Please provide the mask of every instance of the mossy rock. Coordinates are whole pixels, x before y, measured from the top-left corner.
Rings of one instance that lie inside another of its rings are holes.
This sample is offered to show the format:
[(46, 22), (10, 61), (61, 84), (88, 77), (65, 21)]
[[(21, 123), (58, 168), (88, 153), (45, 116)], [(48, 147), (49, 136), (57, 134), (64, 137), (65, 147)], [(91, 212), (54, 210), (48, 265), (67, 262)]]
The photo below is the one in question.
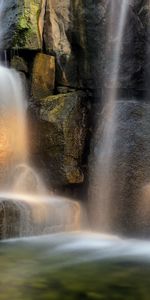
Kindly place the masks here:
[(42, 48), (42, 44), (39, 31), (38, 22), (41, 6), (41, 0), (20, 0), (18, 4), (18, 20), (15, 33), (13, 40), (13, 47), (16, 48), (22, 48), (34, 50)]
[(84, 105), (84, 101), (86, 97), (85, 93), (80, 91), (76, 91), (65, 94), (60, 94), (46, 97), (37, 102), (32, 109), (33, 114), (36, 115), (39, 128), (37, 131), (36, 140), (37, 146), (34, 153), (34, 156), (40, 152), (43, 162), (43, 163), (48, 170), (52, 181), (57, 185), (72, 184), (82, 183), (84, 180), (84, 176), (82, 168), (82, 158), (86, 134), (86, 110)]

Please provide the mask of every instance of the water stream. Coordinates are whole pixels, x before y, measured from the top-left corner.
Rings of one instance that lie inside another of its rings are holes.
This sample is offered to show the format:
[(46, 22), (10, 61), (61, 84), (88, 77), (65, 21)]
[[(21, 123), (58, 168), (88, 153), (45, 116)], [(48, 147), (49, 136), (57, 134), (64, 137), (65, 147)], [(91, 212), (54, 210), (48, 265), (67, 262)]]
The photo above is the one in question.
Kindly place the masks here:
[(110, 1), (109, 14), (109, 19), (106, 48), (106, 59), (107, 57), (105, 68), (108, 67), (108, 61), (110, 61), (108, 78), (105, 78), (107, 86), (104, 92), (102, 100), (103, 109), (100, 115), (100, 120), (98, 123), (97, 138), (99, 140), (96, 146), (96, 154), (95, 169), (91, 179), (91, 188), (89, 204), (90, 218), (94, 229), (104, 232), (112, 232), (114, 220), (113, 211), (115, 209), (113, 203), (114, 174), (114, 147), (117, 135), (118, 117), (117, 101), (118, 99), (118, 78), (120, 70), (120, 62), (123, 44), (124, 31), (127, 20), (129, 4), (129, 0), (124, 0), (122, 1), (119, 0), (115, 1)]
[(43, 234), (47, 232), (52, 232), (69, 230), (69, 226), (70, 224), (70, 230), (78, 229), (80, 225), (80, 209), (79, 204), (67, 199), (58, 197), (50, 194), (46, 188), (43, 181), (37, 172), (30, 164), (30, 155), (28, 139), (28, 131), (26, 109), (27, 111), (27, 103), (23, 86), (20, 76), (15, 70), (0, 66), (0, 126), (1, 130), (0, 137), (0, 210), (1, 217), (0, 220), (0, 234), (1, 238), (15, 236), (22, 236), (39, 234)]
[[(47, 189), (41, 176), (34, 167), (30, 164), (30, 153), (29, 138), (27, 118), (27, 109), (28, 103), (20, 74), (16, 71), (1, 64), (0, 67), (0, 238), (6, 238), (14, 236), (24, 236), (35, 235), (60, 231), (78, 230), (80, 225), (80, 205), (74, 201), (59, 196), (54, 196), (52, 192)], [(5, 1), (0, 1), (0, 50), (3, 46), (3, 28), (2, 23), (5, 13)]]

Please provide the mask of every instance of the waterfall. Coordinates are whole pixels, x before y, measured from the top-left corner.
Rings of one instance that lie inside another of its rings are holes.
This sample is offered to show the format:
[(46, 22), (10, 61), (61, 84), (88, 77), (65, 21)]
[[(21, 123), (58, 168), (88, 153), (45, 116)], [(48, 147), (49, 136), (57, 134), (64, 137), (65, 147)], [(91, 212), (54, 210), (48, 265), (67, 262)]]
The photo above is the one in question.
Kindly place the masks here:
[[(115, 1), (110, 1), (109, 10), (109, 19), (106, 48), (106, 64), (110, 61), (108, 78), (104, 78), (107, 83), (107, 87), (105, 90), (102, 101), (103, 103), (103, 109), (99, 119), (103, 119), (98, 123), (97, 138), (99, 141), (97, 146), (96, 144), (96, 160), (94, 166), (94, 171), (91, 180), (90, 195), (89, 206), (91, 223), (93, 224), (94, 229), (106, 232), (111, 232), (113, 227), (113, 216), (115, 208), (113, 204), (113, 194), (114, 178), (113, 174), (114, 160), (114, 147), (116, 139), (117, 129), (117, 111), (116, 107), (118, 84), (118, 79), (119, 75), (124, 31), (127, 19), (129, 3), (128, 0), (119, 0)], [(104, 67), (108, 69), (108, 64)]]
[[(49, 194), (41, 177), (30, 164), (29, 134), (27, 120), (27, 103), (24, 89), (20, 74), (13, 69), (0, 65), (0, 238), (3, 238), (15, 236), (24, 236), (29, 235), (42, 234), (59, 231), (74, 230), (79, 229), (80, 223), (80, 207), (78, 203), (65, 198), (52, 195)], [(0, 24), (4, 16), (3, 13), (5, 9), (5, 2), (1, 0), (0, 5)], [(0, 47), (2, 50), (3, 40), (3, 27), (1, 23), (0, 30)]]

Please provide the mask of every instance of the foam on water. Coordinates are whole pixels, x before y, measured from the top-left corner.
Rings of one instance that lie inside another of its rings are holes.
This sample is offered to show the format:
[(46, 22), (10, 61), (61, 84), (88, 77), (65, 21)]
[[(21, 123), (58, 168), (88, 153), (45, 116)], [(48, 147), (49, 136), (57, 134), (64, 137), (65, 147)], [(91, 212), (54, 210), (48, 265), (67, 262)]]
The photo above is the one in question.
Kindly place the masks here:
[[(42, 259), (42, 252), (44, 260), (48, 258), (48, 256), (59, 255), (70, 253), (74, 253), (74, 259), (68, 263), (72, 264), (90, 261), (120, 258), (135, 260), (140, 260), (138, 261), (146, 260), (150, 262), (150, 241), (146, 240), (130, 239), (123, 239), (123, 238), (111, 235), (98, 234), (96, 233), (78, 231), (80, 232), (60, 233), (49, 235), (45, 235), (37, 237), (32, 237), (6, 240), (2, 241), (2, 244), (9, 246), (13, 245), (17, 248), (25, 246), (28, 249), (36, 249), (40, 249), (40, 256)], [(65, 264), (68, 264), (67, 260)]]

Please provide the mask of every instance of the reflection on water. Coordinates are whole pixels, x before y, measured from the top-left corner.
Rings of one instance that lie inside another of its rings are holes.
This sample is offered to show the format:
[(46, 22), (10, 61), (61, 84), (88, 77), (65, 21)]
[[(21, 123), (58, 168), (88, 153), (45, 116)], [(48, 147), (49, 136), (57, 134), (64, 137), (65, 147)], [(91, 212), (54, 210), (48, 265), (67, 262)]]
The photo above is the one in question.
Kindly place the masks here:
[(150, 242), (146, 241), (129, 240), (125, 240), (115, 237), (86, 233), (73, 233), (69, 234), (57, 234), (48, 236), (19, 239), (1, 242), (0, 251), (0, 299), (30, 300), (39, 299), (43, 300), (48, 299), (63, 299), (67, 300), (82, 299), (105, 299), (109, 300), (114, 299), (142, 299), (149, 300), (150, 288)]

